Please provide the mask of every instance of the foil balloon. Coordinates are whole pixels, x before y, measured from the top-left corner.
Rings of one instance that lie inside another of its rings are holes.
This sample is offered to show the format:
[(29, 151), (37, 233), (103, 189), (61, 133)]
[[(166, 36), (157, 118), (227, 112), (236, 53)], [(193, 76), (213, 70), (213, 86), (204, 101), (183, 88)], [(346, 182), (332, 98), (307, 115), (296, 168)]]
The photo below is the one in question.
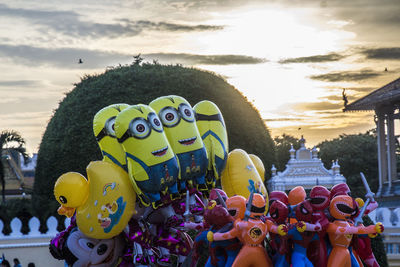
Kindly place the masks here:
[(120, 113), (116, 118), (115, 127), (116, 135), (118, 139), (125, 151), (128, 165), (129, 177), (136, 192), (142, 203), (146, 206), (152, 205), (155, 209), (163, 205), (161, 197), (168, 192), (173, 200), (179, 197), (176, 184), (179, 171), (177, 159), (164, 133), (164, 130), (159, 118), (153, 109), (146, 105), (140, 104), (131, 106)]
[(226, 193), (230, 197), (236, 195), (241, 195), (248, 199), (250, 192), (248, 186), (250, 180), (254, 181), (255, 186), (258, 191), (267, 199), (267, 205), (266, 210), (268, 210), (268, 194), (264, 184), (257, 170), (249, 156), (244, 150), (240, 149), (235, 149), (229, 153), (227, 165), (222, 174), (221, 180), (221, 184), (222, 188)]
[(78, 228), (74, 228), (69, 235), (66, 241), (62, 251), (63, 258), (68, 265), (72, 267), (84, 267), (88, 266), (99, 267), (104, 267), (115, 266), (123, 253), (125, 245), (124, 239), (119, 235), (109, 239), (96, 239), (85, 236)]
[(130, 106), (126, 104), (113, 104), (102, 109), (95, 114), (93, 121), (93, 131), (103, 156), (103, 160), (117, 165), (127, 171), (127, 165), (126, 163), (125, 152), (122, 147), (119, 143), (116, 137), (114, 126), (116, 117), (120, 112)]
[(209, 188), (215, 187), (215, 181), (219, 179), (226, 165), (228, 153), (228, 135), (223, 117), (217, 105), (210, 101), (205, 100), (198, 103), (193, 107), (196, 117), (196, 123), (202, 139), (207, 150), (208, 160), (209, 162), (207, 172), (207, 184)]
[(262, 161), (258, 156), (253, 154), (249, 154), (249, 156), (257, 170), (263, 182), (265, 181), (265, 168)]
[(149, 105), (157, 112), (164, 127), (167, 138), (172, 147), (173, 151), (177, 155), (180, 167), (180, 191), (185, 193), (186, 189), (196, 188), (200, 191), (207, 193), (208, 189), (205, 181), (205, 177), (208, 165), (207, 151), (195, 122), (195, 113), (187, 100), (179, 96), (172, 95), (158, 98), (152, 101)]
[(62, 204), (57, 213), (71, 217), (76, 212), (76, 221), (80, 231), (90, 238), (103, 239), (109, 239), (121, 233), (134, 213), (136, 195), (132, 187), (127, 174), (124, 170), (114, 164), (103, 161), (94, 161), (89, 164), (87, 168), (87, 179), (82, 175), (76, 172), (68, 172), (59, 177), (54, 186), (54, 194), (57, 201)]

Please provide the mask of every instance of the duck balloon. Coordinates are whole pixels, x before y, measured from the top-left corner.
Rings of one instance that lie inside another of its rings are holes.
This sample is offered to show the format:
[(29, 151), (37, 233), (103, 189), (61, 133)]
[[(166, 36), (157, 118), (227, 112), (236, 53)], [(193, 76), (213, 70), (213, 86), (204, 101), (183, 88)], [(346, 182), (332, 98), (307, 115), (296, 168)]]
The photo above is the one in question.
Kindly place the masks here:
[(131, 184), (127, 173), (121, 168), (114, 164), (103, 161), (93, 161), (87, 167), (87, 173), (88, 179), (76, 172), (69, 172), (60, 176), (56, 182), (54, 188), (54, 194), (56, 199), (61, 205), (57, 212), (61, 215), (65, 215), (70, 218), (76, 212), (76, 220), (79, 230), (87, 236), (92, 238), (101, 239), (106, 239), (111, 238), (121, 233), (128, 223), (135, 210), (136, 195)]

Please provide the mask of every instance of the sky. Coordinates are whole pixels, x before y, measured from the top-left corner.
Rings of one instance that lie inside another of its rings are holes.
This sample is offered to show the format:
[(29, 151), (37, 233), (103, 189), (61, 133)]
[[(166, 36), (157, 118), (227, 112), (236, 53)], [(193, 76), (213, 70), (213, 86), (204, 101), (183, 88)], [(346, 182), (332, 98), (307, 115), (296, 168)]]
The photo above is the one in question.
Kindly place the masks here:
[[(349, 103), (400, 77), (400, 1), (396, 0), (203, 0), (190, 1), (170, 0), (132, 0), (116, 1), (106, 0), (32, 1), (16, 0), (8, 1), (0, 0), (0, 130), (10, 129), (18, 131), (25, 139), (28, 152), (34, 153), (38, 151), (42, 136), (53, 113), (67, 93), (86, 75), (101, 74), (109, 67), (131, 63), (134, 56), (139, 54), (148, 62), (155, 60), (163, 64), (177, 64), (212, 71), (222, 76), (248, 98), (259, 111), (273, 137), (284, 133), (299, 137), (304, 134), (308, 146), (315, 145), (322, 141), (336, 138), (341, 134), (354, 134), (374, 128), (373, 112), (342, 112), (343, 106), (342, 92), (344, 87)], [(80, 58), (84, 63), (78, 64)]]

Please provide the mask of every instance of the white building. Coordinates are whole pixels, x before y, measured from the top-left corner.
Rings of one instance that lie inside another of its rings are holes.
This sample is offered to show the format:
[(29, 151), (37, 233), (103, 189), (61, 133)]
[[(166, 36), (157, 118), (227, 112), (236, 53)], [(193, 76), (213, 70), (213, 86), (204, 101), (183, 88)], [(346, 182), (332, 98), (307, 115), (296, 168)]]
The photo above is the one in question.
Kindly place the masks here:
[(318, 157), (318, 152), (315, 146), (312, 150), (305, 148), (305, 140), (302, 136), (300, 140), (300, 148), (296, 152), (293, 147), (289, 150), (290, 154), (290, 159), (287, 164), (285, 171), (277, 173), (274, 164), (272, 167), (272, 177), (267, 183), (269, 192), (274, 191), (287, 191), (297, 186), (302, 185), (307, 190), (318, 184), (330, 188), (336, 184), (346, 182), (346, 180), (344, 176), (340, 174), (340, 167), (337, 161), (333, 162), (331, 170), (327, 170), (323, 165), (322, 161)]

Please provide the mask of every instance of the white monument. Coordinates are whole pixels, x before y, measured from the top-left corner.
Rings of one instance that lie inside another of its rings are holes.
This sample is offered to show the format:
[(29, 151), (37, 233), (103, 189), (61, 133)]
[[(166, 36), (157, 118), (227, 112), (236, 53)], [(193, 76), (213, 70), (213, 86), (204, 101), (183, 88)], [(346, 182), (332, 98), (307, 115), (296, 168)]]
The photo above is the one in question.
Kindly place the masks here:
[(292, 146), (290, 150), (290, 159), (287, 164), (285, 171), (277, 173), (274, 164), (272, 167), (272, 177), (267, 183), (269, 192), (274, 191), (286, 191), (300, 185), (306, 189), (310, 189), (317, 184), (330, 188), (336, 184), (346, 182), (346, 180), (344, 176), (340, 174), (340, 167), (337, 161), (333, 162), (330, 170), (327, 170), (323, 165), (322, 161), (318, 157), (318, 152), (315, 146), (312, 150), (305, 148), (305, 140), (302, 136), (300, 140), (300, 146), (299, 150), (295, 151)]

